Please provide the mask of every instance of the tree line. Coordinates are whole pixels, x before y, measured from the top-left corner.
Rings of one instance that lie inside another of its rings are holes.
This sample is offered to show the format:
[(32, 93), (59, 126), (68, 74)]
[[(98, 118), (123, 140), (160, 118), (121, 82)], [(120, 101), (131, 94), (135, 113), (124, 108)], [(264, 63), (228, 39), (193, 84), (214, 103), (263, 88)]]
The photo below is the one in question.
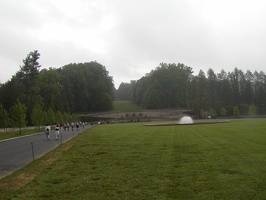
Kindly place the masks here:
[[(18, 72), (8, 81), (0, 86), (1, 127), (6, 127), (2, 123), (2, 117), (10, 116), (8, 120), (11, 125), (16, 125), (19, 127), (11, 118), (19, 118), (12, 113), (21, 111), (25, 112), (25, 121), (20, 123), (29, 125), (36, 124), (33, 117), (35, 109), (41, 110), (44, 117), (44, 122), (51, 124), (60, 122), (52, 116), (60, 115), (65, 116), (65, 122), (69, 121), (72, 115), (83, 112), (87, 113), (95, 111), (107, 111), (112, 109), (112, 103), (114, 96), (114, 88), (113, 79), (103, 65), (95, 61), (85, 63), (69, 64), (56, 69), (52, 68), (46, 69), (41, 69), (41, 66), (38, 61), (40, 57), (40, 53), (36, 50), (28, 54)], [(24, 118), (21, 114), (20, 117)]]
[[(36, 103), (38, 104), (35, 104), (31, 114), (30, 117), (32, 125), (39, 127), (39, 131), (44, 124), (64, 124), (68, 122), (75, 122), (80, 121), (80, 117), (78, 115), (66, 113), (66, 112), (62, 113), (59, 111), (53, 111), (50, 107), (46, 112), (41, 105), (41, 104)], [(26, 115), (27, 111), (27, 107), (17, 99), (17, 102), (13, 104), (13, 105), (10, 110), (6, 110), (3, 106), (4, 105), (0, 104), (0, 128), (4, 128), (4, 129), (12, 127), (19, 128), (19, 132), (21, 133), (22, 132), (22, 128), (26, 126), (27, 124)]]
[(193, 68), (180, 63), (162, 63), (156, 68), (138, 80), (131, 81), (130, 83), (121, 83), (117, 91), (115, 90), (112, 78), (104, 66), (95, 61), (85, 63), (69, 64), (59, 68), (42, 69), (38, 61), (40, 57), (40, 53), (36, 50), (27, 55), (18, 71), (10, 80), (5, 83), (0, 85), (0, 127), (14, 126), (35, 125), (40, 124), (36, 120), (49, 124), (60, 123), (62, 118), (66, 123), (77, 116), (73, 114), (101, 111), (108, 111), (112, 109), (114, 98), (122, 100), (128, 100), (147, 109), (186, 108), (191, 110), (200, 117), (211, 115), (212, 117), (221, 116), (243, 115), (266, 114), (266, 76), (264, 72), (251, 72), (249, 69), (246, 73), (236, 68), (231, 72), (226, 72), (222, 70), (216, 74), (212, 69), (208, 69), (207, 76), (201, 69), (197, 75), (193, 75)]
[(193, 110), (195, 114), (201, 117), (212, 115), (212, 117), (222, 116), (243, 115), (266, 114), (266, 76), (264, 72), (252, 72), (249, 70), (244, 73), (243, 71), (236, 68), (231, 72), (226, 72), (222, 70), (216, 74), (211, 68), (207, 72), (207, 76), (201, 69), (197, 75), (193, 75), (193, 71), (192, 68), (180, 63), (177, 64), (173, 63), (161, 63), (156, 69), (147, 74), (139, 80), (128, 83), (121, 83), (117, 91), (117, 99), (124, 100), (129, 100), (148, 109), (182, 108), (185, 108)]

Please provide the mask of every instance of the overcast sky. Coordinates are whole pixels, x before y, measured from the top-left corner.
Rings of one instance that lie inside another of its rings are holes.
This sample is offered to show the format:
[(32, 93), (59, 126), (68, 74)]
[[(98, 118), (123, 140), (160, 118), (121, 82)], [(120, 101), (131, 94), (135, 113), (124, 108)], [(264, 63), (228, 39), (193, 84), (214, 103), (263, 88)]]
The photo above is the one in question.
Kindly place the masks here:
[(218, 74), (223, 68), (226, 72), (233, 71), (236, 67), (244, 71), (249, 70), (266, 71), (266, 0), (261, 0), (0, 0), (0, 82), (5, 83), (19, 70), (19, 66), (23, 65), (23, 60), (31, 51), (38, 50), (41, 56), (39, 61), (43, 68), (58, 68), (70, 63), (80, 63), (96, 61), (104, 65), (112, 78), (117, 88), (121, 82), (130, 82), (130, 80), (137, 80), (157, 67), (161, 62), (170, 63), (183, 63), (188, 66), (192, 67), (196, 76), (201, 68), (206, 73), (210, 67)]

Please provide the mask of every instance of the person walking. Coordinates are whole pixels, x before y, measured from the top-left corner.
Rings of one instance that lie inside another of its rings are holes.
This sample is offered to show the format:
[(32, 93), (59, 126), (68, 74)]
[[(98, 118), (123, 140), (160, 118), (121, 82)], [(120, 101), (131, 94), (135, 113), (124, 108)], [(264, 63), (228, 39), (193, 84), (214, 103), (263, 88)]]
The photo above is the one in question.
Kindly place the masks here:
[(71, 126), (73, 132), (74, 130), (74, 122), (71, 122)]
[(76, 122), (76, 126), (78, 132), (79, 130), (79, 122)]
[(68, 121), (67, 123), (67, 129), (69, 132), (69, 130), (70, 125)]
[(59, 136), (60, 132), (59, 133), (60, 128), (59, 124), (57, 124), (55, 130), (55, 140), (59, 140)]
[(49, 125), (46, 125), (45, 128), (45, 132), (47, 140), (50, 140), (50, 133), (51, 129)]

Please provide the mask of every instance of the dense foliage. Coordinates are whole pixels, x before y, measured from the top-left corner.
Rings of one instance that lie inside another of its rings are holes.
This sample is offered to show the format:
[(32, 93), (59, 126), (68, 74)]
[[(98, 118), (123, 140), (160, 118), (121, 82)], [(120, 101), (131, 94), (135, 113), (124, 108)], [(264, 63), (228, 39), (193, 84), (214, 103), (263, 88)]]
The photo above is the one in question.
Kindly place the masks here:
[(40, 115), (40, 110), (49, 111), (50, 108), (54, 113), (58, 112), (70, 114), (73, 113), (97, 111), (107, 111), (112, 109), (112, 104), (114, 87), (112, 78), (108, 73), (104, 66), (95, 61), (93, 62), (74, 64), (69, 64), (58, 69), (52, 69), (54, 68), (40, 70), (41, 66), (38, 62), (40, 55), (37, 51), (32, 51), (23, 62), (23, 66), (20, 66), (20, 70), (8, 81), (0, 86), (0, 103), (5, 111), (10, 111), (14, 105), (18, 100), (26, 109), (26, 116), (25, 121), (30, 124), (34, 123), (39, 124), (31, 115), (36, 116)]
[[(103, 65), (95, 61), (93, 62), (75, 64), (69, 64), (57, 69), (50, 68), (40, 70), (41, 66), (38, 61), (40, 55), (38, 51), (34, 51), (27, 55), (19, 71), (8, 81), (0, 86), (0, 93), (1, 127), (6, 127), (10, 124), (16, 124), (20, 126), (27, 124), (41, 125), (41, 123), (52, 123), (58, 121), (58, 119), (67, 118), (73, 113), (101, 111), (107, 111), (112, 109), (113, 94), (116, 93), (116, 98), (120, 100), (129, 100), (138, 105), (148, 109), (177, 108), (185, 108), (190, 109), (200, 117), (205, 117), (209, 115), (213, 117), (221, 116), (223, 117), (230, 116), (266, 114), (266, 76), (264, 72), (252, 72), (248, 70), (246, 73), (236, 68), (231, 72), (226, 72), (222, 69), (219, 73), (215, 73), (212, 69), (208, 69), (207, 76), (201, 69), (197, 75), (193, 75), (193, 69), (183, 64), (170, 64), (162, 63), (155, 69), (140, 79), (129, 83), (122, 83), (116, 92), (113, 83), (113, 79)], [(18, 106), (24, 113), (19, 113), (21, 118), (20, 122), (14, 122), (15, 113), (14, 106)]]
[(78, 112), (101, 111), (107, 111), (112, 109), (113, 91), (114, 86), (112, 77), (110, 77), (108, 71), (106, 71), (105, 67), (100, 64), (96, 62), (89, 62), (91, 63), (77, 64), (70, 64), (63, 67), (57, 70), (60, 77), (60, 82), (62, 86), (62, 95), (66, 101), (68, 109), (73, 112)]
[(130, 83), (121, 83), (120, 87), (118, 88), (117, 95), (121, 100), (130, 100), (138, 105), (145, 106), (143, 107), (152, 109), (171, 108), (186, 108), (191, 109), (196, 112), (199, 116), (203, 117), (205, 115), (220, 116), (245, 115), (257, 113), (262, 114), (266, 114), (266, 76), (264, 72), (256, 72), (247, 71), (246, 73), (236, 68), (231, 72), (226, 72), (222, 69), (219, 73), (215, 73), (212, 69), (208, 69), (207, 76), (201, 69), (197, 75), (193, 75), (193, 69), (183, 64), (170, 64), (162, 63), (157, 68), (137, 81), (133, 81)]

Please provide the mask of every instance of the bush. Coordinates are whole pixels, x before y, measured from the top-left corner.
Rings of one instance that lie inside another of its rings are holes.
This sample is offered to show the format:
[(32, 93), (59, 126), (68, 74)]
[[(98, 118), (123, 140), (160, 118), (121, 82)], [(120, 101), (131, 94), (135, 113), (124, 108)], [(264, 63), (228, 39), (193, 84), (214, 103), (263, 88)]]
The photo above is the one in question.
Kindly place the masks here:
[(233, 111), (233, 116), (238, 117), (240, 115), (240, 111), (238, 107), (239, 106), (234, 106)]
[(249, 116), (254, 117), (257, 113), (257, 109), (255, 105), (256, 104), (251, 104), (249, 107), (249, 113), (248, 111)]
[(209, 113), (212, 119), (213, 118), (217, 118), (217, 114), (216, 110), (215, 110), (211, 108), (209, 112)]
[(220, 116), (225, 117), (227, 116), (227, 110), (223, 107), (221, 107), (220, 110)]

